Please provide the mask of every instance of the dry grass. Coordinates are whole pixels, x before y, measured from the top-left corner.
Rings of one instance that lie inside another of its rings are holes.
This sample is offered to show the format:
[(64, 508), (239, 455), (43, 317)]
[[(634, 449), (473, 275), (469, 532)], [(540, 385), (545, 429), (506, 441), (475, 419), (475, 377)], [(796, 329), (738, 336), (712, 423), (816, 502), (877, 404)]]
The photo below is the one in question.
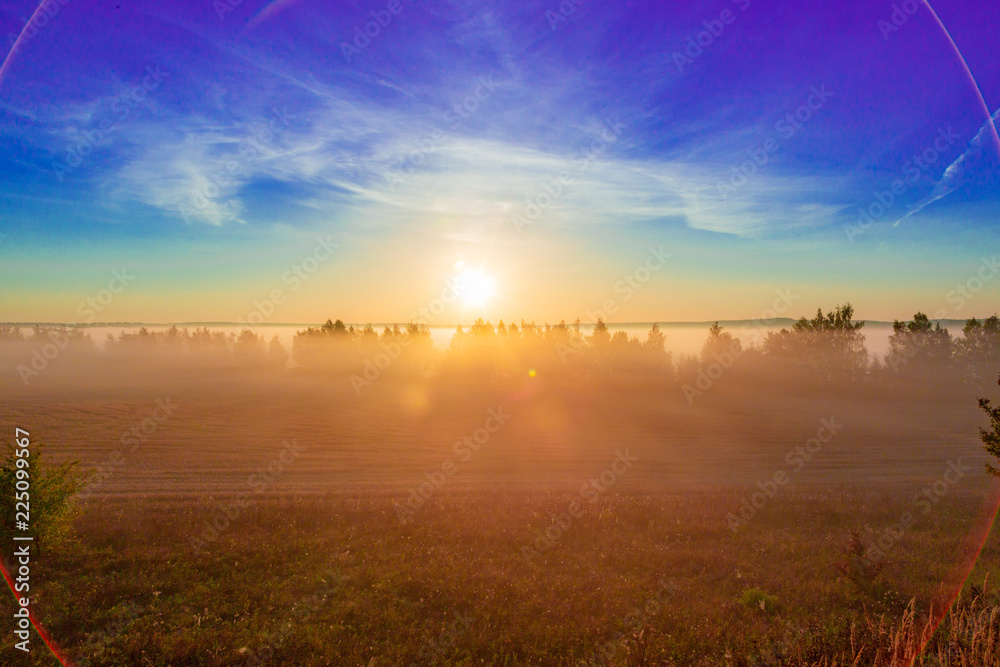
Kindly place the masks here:
[[(983, 473), (975, 404), (964, 397), (882, 397), (763, 392), (722, 380), (692, 407), (675, 388), (527, 385), (474, 391), (457, 385), (380, 383), (360, 398), (344, 386), (294, 374), (267, 378), (221, 373), (212, 378), (162, 377), (128, 383), (110, 377), (4, 388), (8, 419), (45, 441), (53, 459), (79, 459), (85, 469), (100, 466), (121, 446), (121, 435), (150, 414), (157, 398), (168, 394), (180, 407), (114, 469), (78, 514), (72, 539), (41, 554), (34, 575), (36, 612), (69, 655), (92, 665), (411, 665), (796, 665), (904, 665), (927, 634), (929, 615), (962, 588), (964, 601), (937, 627), (917, 665), (997, 665), (997, 591), (965, 582), (998, 492)], [(453, 454), (453, 444), (482, 424), (488, 410), (501, 405), (512, 419), (404, 524), (394, 506)], [(836, 415), (845, 428), (735, 532), (729, 520), (761, 483), (788, 466), (786, 454), (815, 434), (821, 418)], [(247, 478), (273, 459), (286, 439), (296, 439), (306, 450), (198, 551), (191, 545), (238, 495), (253, 488)], [(890, 544), (878, 568), (839, 568), (852, 533), (858, 535), (863, 555), (908, 511), (917, 519)], [(581, 484), (606, 470), (624, 447), (640, 459), (594, 502), (580, 496)], [(914, 498), (961, 456), (972, 470), (923, 513)], [(552, 545), (527, 561), (523, 551), (575, 500), (584, 508)], [(968, 582), (996, 581), (1000, 571), (1000, 536), (992, 535)], [(53, 664), (37, 641), (27, 664)], [(0, 664), (26, 664), (4, 644)], [(0, 602), (0, 616), (13, 612), (9, 596)]]
[[(247, 664), (248, 655), (269, 654), (270, 665), (387, 665), (432, 664), (571, 665), (590, 659), (596, 664), (637, 664), (641, 646), (645, 665), (732, 665), (897, 664), (927, 625), (917, 612), (940, 608), (948, 592), (962, 587), (963, 566), (975, 556), (975, 543), (967, 535), (982, 524), (968, 516), (982, 498), (969, 492), (944, 498), (935, 519), (915, 525), (887, 557), (884, 574), (867, 593), (835, 571), (842, 544), (853, 526), (868, 524), (874, 531), (910, 504), (908, 495), (790, 495), (778, 499), (735, 536), (724, 521), (734, 502), (732, 494), (609, 494), (590, 506), (552, 547), (528, 563), (521, 550), (572, 498), (573, 492), (501, 492), (442, 493), (431, 500), (411, 523), (399, 524), (391, 495), (268, 498), (252, 505), (199, 554), (190, 547), (190, 538), (213, 513), (212, 504), (174, 498), (90, 505), (77, 520), (77, 539), (43, 555), (37, 608), (55, 638), (76, 658), (91, 656), (91, 665)], [(960, 655), (994, 659), (997, 634), (996, 591), (966, 587), (966, 595), (978, 598), (947, 619), (930, 644), (928, 655), (946, 655), (952, 664), (986, 665), (992, 662), (956, 662)], [(994, 535), (970, 582), (997, 576), (1000, 542)], [(740, 600), (753, 588), (775, 600), (764, 608)], [(452, 637), (457, 614), (475, 619)], [(48, 664), (39, 645), (32, 664)]]
[(1000, 665), (1000, 607), (986, 598), (978, 596), (967, 602), (959, 599), (943, 619), (932, 612), (923, 617), (918, 612), (915, 601), (910, 604), (901, 618), (888, 618), (884, 613), (875, 618), (866, 612), (852, 627), (849, 652), (842, 656), (824, 658), (810, 664), (815, 667), (844, 667), (862, 665), (881, 667), (925, 666), (980, 667)]

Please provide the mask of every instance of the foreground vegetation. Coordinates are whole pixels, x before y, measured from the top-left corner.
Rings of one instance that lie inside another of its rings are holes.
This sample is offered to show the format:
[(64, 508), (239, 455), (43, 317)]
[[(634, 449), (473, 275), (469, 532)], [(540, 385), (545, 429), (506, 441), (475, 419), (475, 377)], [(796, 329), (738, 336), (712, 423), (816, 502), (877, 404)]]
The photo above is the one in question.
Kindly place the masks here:
[[(336, 323), (300, 334), (294, 353), (299, 369), (286, 369), (284, 351), (248, 331), (235, 338), (205, 331), (125, 334), (98, 357), (107, 374), (71, 373), (75, 361), (98, 358), (83, 336), (63, 332), (67, 359), (32, 385), (7, 378), (12, 417), (56, 445), (56, 463), (36, 476), (41, 550), (32, 565), (32, 609), (76, 665), (735, 665), (997, 665), (1000, 661), (1000, 537), (995, 530), (979, 553), (998, 491), (989, 484), (971, 410), (1000, 347), (998, 322), (970, 322), (957, 342), (920, 317), (896, 326), (889, 358), (870, 363), (850, 308), (837, 308), (745, 348), (721, 327), (711, 327), (701, 356), (673, 360), (655, 327), (644, 344), (599, 326), (585, 338), (576, 327), (498, 327), (480, 321), (439, 354), (419, 326), (377, 334)], [(572, 485), (620, 459), (619, 447), (643, 460), (587, 492)], [(984, 397), (979, 403), (991, 424), (979, 433), (990, 459), (1000, 456), (1000, 410)], [(48, 665), (54, 662), (37, 640), (28, 658), (4, 644), (0, 663)], [(415, 501), (414, 489), (458, 466), (462, 472)], [(16, 464), (0, 465), (0, 490), (12, 486)], [(481, 430), (489, 443), (474, 459), (467, 443)], [(289, 466), (270, 469), (298, 437)], [(89, 476), (80, 479), (71, 462), (82, 453)], [(2, 597), (0, 615), (13, 613), (12, 597)], [(489, 419), (511, 420), (490, 436)], [(16, 333), (12, 346), (36, 345)]]
[[(907, 531), (879, 562), (884, 566), (868, 580), (843, 575), (852, 530), (869, 546), (913, 503), (909, 495), (837, 492), (779, 497), (740, 531), (730, 531), (725, 518), (740, 502), (733, 494), (607, 494), (591, 503), (549, 546), (528, 559), (523, 547), (534, 543), (572, 499), (572, 493), (445, 493), (431, 499), (411, 522), (400, 523), (391, 495), (270, 498), (255, 503), (212, 543), (199, 551), (190, 549), (191, 533), (210, 516), (204, 503), (174, 499), (107, 502), (87, 506), (75, 522), (75, 538), (40, 560), (35, 608), (46, 627), (77, 664), (100, 665), (446, 665), (718, 665), (905, 664), (893, 659), (929, 637), (922, 664), (997, 665), (1000, 541), (994, 530), (953, 614), (932, 633), (951, 591), (961, 588), (966, 566), (975, 557), (983, 521), (972, 515), (982, 496), (956, 493), (943, 499), (938, 509)], [(52, 664), (38, 643), (29, 664)], [(0, 661), (16, 664), (8, 643)], [(0, 611), (13, 611), (7, 596)]]

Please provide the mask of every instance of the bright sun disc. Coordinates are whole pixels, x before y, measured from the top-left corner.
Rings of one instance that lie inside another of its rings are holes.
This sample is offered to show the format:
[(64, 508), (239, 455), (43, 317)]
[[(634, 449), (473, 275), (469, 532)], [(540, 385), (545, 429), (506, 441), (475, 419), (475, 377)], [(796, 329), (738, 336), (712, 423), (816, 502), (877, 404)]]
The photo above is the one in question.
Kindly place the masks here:
[(463, 300), (467, 306), (484, 306), (495, 293), (495, 283), (492, 278), (479, 272), (463, 271), (458, 278), (458, 290)]

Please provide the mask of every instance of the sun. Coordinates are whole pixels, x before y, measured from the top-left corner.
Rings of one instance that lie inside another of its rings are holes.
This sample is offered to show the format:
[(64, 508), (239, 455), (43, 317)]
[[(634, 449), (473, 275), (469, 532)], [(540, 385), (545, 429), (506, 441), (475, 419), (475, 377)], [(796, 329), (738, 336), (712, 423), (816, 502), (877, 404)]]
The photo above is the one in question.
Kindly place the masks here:
[(467, 307), (485, 307), (496, 293), (496, 283), (494, 279), (481, 271), (464, 268), (460, 268), (456, 281), (457, 292)]

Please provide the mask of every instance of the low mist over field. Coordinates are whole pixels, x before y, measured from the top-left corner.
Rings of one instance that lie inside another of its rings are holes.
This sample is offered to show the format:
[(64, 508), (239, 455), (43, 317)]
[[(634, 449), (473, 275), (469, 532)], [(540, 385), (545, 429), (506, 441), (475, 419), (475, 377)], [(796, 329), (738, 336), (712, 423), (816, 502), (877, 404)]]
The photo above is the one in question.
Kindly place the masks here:
[[(617, 449), (631, 447), (645, 461), (629, 475), (629, 486), (675, 491), (705, 487), (735, 489), (784, 467), (795, 468), (794, 488), (816, 486), (882, 489), (930, 478), (949, 458), (964, 458), (979, 474), (986, 459), (977, 442), (975, 396), (988, 391), (995, 379), (982, 370), (1000, 365), (1000, 328), (996, 317), (968, 321), (957, 339), (919, 314), (911, 322), (896, 322), (886, 356), (869, 361), (861, 322), (854, 322), (848, 305), (761, 336), (746, 347), (723, 326), (712, 324), (698, 354), (672, 354), (667, 336), (654, 324), (641, 340), (598, 323), (587, 335), (579, 325), (490, 324), (480, 321), (455, 333), (447, 349), (436, 348), (426, 325), (351, 328), (338, 321), (297, 331), (290, 353), (276, 336), (269, 341), (247, 328), (236, 334), (202, 328), (124, 332), (98, 348), (83, 330), (35, 329), (26, 337), (10, 326), (4, 330), (4, 375), (12, 412), (25, 417), (45, 405), (49, 422), (71, 420), (46, 437), (60, 441), (59, 458), (80, 460), (94, 482), (87, 495), (231, 492), (287, 440), (304, 443), (280, 484), (266, 484), (266, 494), (355, 490), (399, 491), (445, 473), (448, 488), (514, 486), (545, 489), (572, 484)], [(795, 453), (792, 444), (809, 439), (826, 419), (837, 423), (824, 452)], [(479, 423), (498, 410), (514, 415), (486, 432)], [(467, 432), (477, 432), (490, 443), (462, 441)], [(194, 462), (180, 453), (190, 449), (199, 451)]]
[(0, 5), (0, 500), (0, 667), (67, 667), (1000, 667), (1000, 59), (1000, 4), (986, 0), (879, 0), (853, 3), (679, 2), (576, 0), (166, 0), (154, 3), (5, 0)]
[[(193, 633), (219, 653), (218, 664), (269, 659), (291, 663), (372, 662), (372, 641), (385, 662), (505, 655), (531, 664), (539, 648), (582, 660), (628, 661), (644, 650), (694, 661), (713, 655), (720, 641), (749, 656), (766, 650), (804, 661), (817, 653), (876, 660), (879, 652), (850, 647), (869, 635), (848, 623), (855, 612), (891, 625), (912, 604), (915, 638), (957, 587), (995, 573), (988, 559), (976, 561), (999, 498), (975, 426), (983, 422), (974, 400), (997, 381), (983, 370), (1000, 366), (1000, 328), (996, 317), (968, 321), (956, 338), (921, 315), (893, 325), (886, 355), (872, 359), (850, 306), (840, 306), (743, 344), (720, 324), (706, 328), (698, 354), (670, 352), (670, 340), (655, 324), (640, 338), (605, 326), (476, 323), (455, 332), (446, 349), (435, 346), (427, 326), (353, 327), (337, 321), (297, 330), (290, 347), (244, 328), (238, 334), (205, 327), (123, 331), (98, 347), (84, 329), (2, 329), (5, 411), (16, 424), (44, 420), (31, 434), (52, 463), (77, 462), (62, 532), (51, 534), (46, 576), (83, 562), (111, 567), (80, 578), (45, 604), (62, 641), (83, 656), (106, 645), (109, 664), (153, 654), (204, 662), (187, 638)], [(103, 606), (108, 593), (117, 599), (104, 636), (83, 632), (85, 609)], [(521, 626), (521, 618), (541, 614), (552, 625), (579, 628), (565, 637)], [(140, 568), (124, 583), (113, 571), (132, 567), (166, 553), (174, 566)], [(821, 640), (809, 629), (818, 617), (833, 626)], [(979, 633), (981, 606), (962, 611)], [(287, 571), (281, 586), (264, 585), (275, 568)], [(88, 581), (104, 592), (99, 599), (76, 585)], [(293, 623), (258, 634), (274, 618)], [(401, 626), (417, 633), (400, 642)], [(47, 363), (32, 367), (35, 350)]]
[[(122, 333), (135, 333), (144, 327), (148, 331), (158, 333), (174, 327), (191, 330), (205, 328), (210, 331), (237, 334), (248, 328), (269, 341), (276, 336), (286, 349), (290, 349), (296, 333), (306, 328), (322, 326), (322, 322), (299, 324), (272, 324), (262, 325), (231, 323), (123, 324), (97, 323), (84, 326), (46, 323), (15, 324), (26, 336), (37, 326), (44, 328), (82, 328), (84, 333), (93, 340), (98, 349), (103, 350), (108, 339), (118, 339)], [(703, 346), (708, 328), (715, 322), (657, 322), (658, 326), (668, 338), (670, 351), (675, 354), (698, 354)], [(744, 345), (761, 342), (767, 333), (789, 327), (795, 322), (791, 317), (767, 320), (724, 320), (719, 323)], [(889, 349), (889, 340), (893, 332), (892, 322), (867, 322), (865, 328), (865, 345), (871, 356), (883, 357)], [(459, 325), (428, 325), (432, 342), (437, 349), (447, 349)], [(643, 339), (654, 322), (619, 323), (610, 322), (609, 328)], [(933, 322), (947, 329), (954, 338), (962, 337), (965, 320), (944, 320)], [(380, 333), (386, 327), (401, 326), (400, 323), (349, 323), (345, 324), (360, 329), (371, 326)], [(591, 335), (595, 323), (582, 322), (579, 329), (583, 335)], [(471, 322), (462, 327), (468, 329)]]

